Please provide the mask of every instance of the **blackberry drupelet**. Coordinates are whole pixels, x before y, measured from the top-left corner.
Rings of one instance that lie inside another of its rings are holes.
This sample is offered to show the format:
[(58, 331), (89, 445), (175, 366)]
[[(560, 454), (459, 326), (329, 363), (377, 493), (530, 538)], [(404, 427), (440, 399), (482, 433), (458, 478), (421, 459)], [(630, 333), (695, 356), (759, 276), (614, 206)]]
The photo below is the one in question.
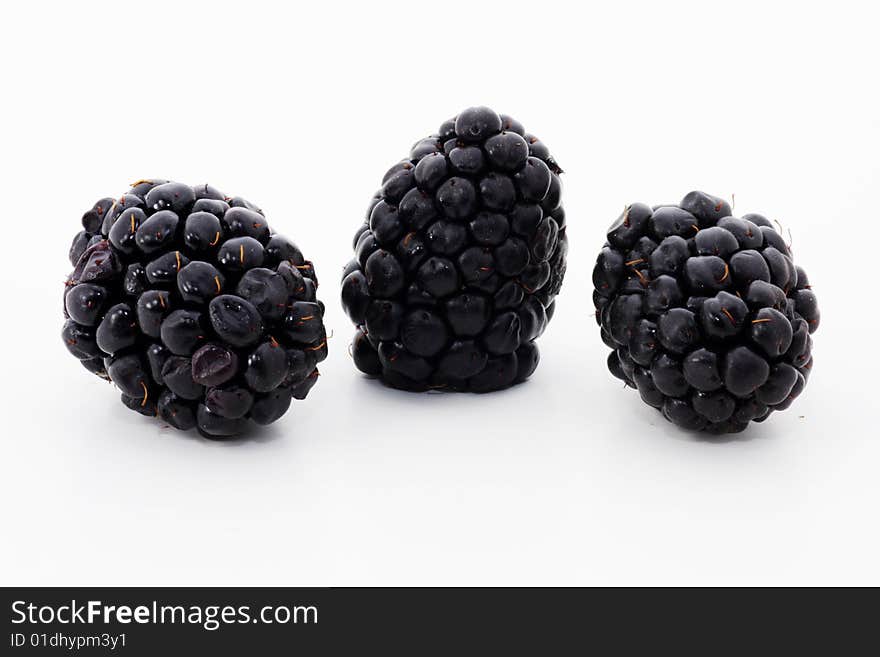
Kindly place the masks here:
[(593, 272), (593, 298), (602, 339), (612, 349), (607, 364), (612, 374), (638, 390), (644, 402), (660, 410), (665, 418), (685, 429), (722, 433), (742, 432), (751, 421), (763, 421), (775, 410), (785, 410), (804, 389), (812, 364), (812, 333), (819, 327), (820, 314), (805, 271), (795, 266), (788, 245), (766, 217), (752, 213), (736, 218), (727, 202), (701, 192), (690, 192), (678, 206), (629, 205), (611, 227)]
[(342, 305), (357, 328), (352, 348), (355, 365), (363, 372), (398, 388), (417, 391), (432, 389), (484, 392), (500, 389), (527, 379), (535, 370), (539, 357), (536, 341), (552, 316), (565, 271), (567, 247), (565, 215), (561, 202), (560, 169), (545, 145), (513, 119), (483, 107), (469, 108), (441, 125), (438, 132), (416, 143), (407, 158), (390, 168), (368, 208), (366, 219), (354, 237), (355, 258), (343, 269)]
[(74, 237), (69, 256), (74, 269), (66, 282), (63, 339), (68, 349), (90, 371), (113, 382), (121, 391), (124, 405), (144, 415), (157, 416), (181, 431), (195, 427), (208, 438), (223, 438), (245, 432), (249, 423), (268, 424), (282, 417), (293, 399), (304, 399), (318, 378), (317, 364), (327, 357), (323, 304), (316, 299), (317, 279), (312, 263), (306, 260), (296, 245), (271, 231), (261, 210), (242, 198), (226, 196), (207, 184), (194, 187), (163, 180), (141, 180), (117, 200), (103, 198), (82, 217), (83, 230)]

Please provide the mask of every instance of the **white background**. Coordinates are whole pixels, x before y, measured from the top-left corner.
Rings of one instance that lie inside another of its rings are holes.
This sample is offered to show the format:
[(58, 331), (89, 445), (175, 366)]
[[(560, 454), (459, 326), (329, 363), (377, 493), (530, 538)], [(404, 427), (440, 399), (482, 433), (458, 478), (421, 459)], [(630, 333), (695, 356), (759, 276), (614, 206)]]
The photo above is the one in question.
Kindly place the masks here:
[[(2, 9), (0, 132), (3, 246), (0, 260), (2, 451), (0, 455), (0, 583), (121, 585), (558, 584), (879, 584), (880, 441), (877, 430), (879, 127), (877, 18), (863, 3), (603, 3), (594, 9), (573, 2), (313, 3), (304, 8), (251, 2), (11, 3)], [(120, 195), (132, 180), (152, 176), (213, 185), (261, 204), (274, 228), (295, 239), (317, 266), (333, 341), (313, 394), (255, 440), (222, 445), (169, 429), (125, 410), (111, 386), (88, 374), (66, 353), (59, 336), (67, 250), (82, 213), (99, 197)], [(475, 103), (512, 114), (546, 142), (563, 167), (571, 252), (556, 316), (541, 340), (542, 364), (527, 385), (492, 395), (415, 395), (391, 391), (356, 374), (346, 351), (353, 331), (338, 304), (338, 274), (351, 253), (350, 238), (385, 170), (446, 118)], [(609, 375), (590, 302), (590, 270), (608, 226), (627, 202), (675, 202), (694, 188), (735, 199), (737, 213), (762, 212), (791, 230), (796, 261), (809, 271), (824, 316), (815, 340), (815, 373), (797, 404), (732, 441), (708, 442), (676, 430)]]

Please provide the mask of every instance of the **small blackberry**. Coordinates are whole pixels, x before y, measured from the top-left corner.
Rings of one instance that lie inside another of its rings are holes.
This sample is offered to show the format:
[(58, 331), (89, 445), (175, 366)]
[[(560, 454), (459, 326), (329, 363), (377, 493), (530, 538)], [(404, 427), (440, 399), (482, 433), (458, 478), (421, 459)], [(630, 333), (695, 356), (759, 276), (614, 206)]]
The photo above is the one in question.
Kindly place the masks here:
[(365, 220), (354, 237), (355, 258), (343, 269), (342, 305), (357, 328), (352, 348), (355, 365), (366, 374), (379, 377), (391, 386), (418, 391), (430, 389), (482, 392), (503, 388), (526, 379), (536, 368), (539, 357), (536, 342), (552, 315), (565, 271), (567, 247), (565, 215), (561, 202), (560, 169), (545, 145), (513, 119), (483, 107), (469, 108), (441, 125), (437, 133), (415, 143), (408, 157), (391, 167), (370, 204)]
[(113, 382), (121, 391), (123, 404), (142, 415), (157, 416), (181, 431), (195, 427), (208, 438), (222, 438), (244, 432), (249, 421), (266, 425), (280, 418), (288, 409), (292, 398), (304, 399), (318, 377), (317, 365), (328, 355), (322, 303), (316, 299), (317, 279), (312, 263), (304, 259), (296, 245), (271, 231), (261, 210), (242, 198), (226, 196), (208, 185), (190, 186), (163, 180), (141, 180), (117, 200), (105, 197), (82, 217), (83, 230), (74, 237), (69, 256), (74, 269), (66, 283), (62, 337), (69, 351), (90, 371)]
[(736, 218), (727, 202), (701, 192), (690, 192), (678, 206), (629, 205), (610, 229), (593, 271), (593, 298), (602, 339), (612, 349), (607, 364), (612, 374), (638, 390), (643, 401), (661, 411), (665, 418), (686, 429), (723, 433), (743, 431), (751, 421), (763, 421), (775, 410), (785, 410), (804, 389), (812, 364), (812, 334), (819, 326), (820, 314), (805, 272), (794, 264), (788, 245), (765, 217), (753, 213)]

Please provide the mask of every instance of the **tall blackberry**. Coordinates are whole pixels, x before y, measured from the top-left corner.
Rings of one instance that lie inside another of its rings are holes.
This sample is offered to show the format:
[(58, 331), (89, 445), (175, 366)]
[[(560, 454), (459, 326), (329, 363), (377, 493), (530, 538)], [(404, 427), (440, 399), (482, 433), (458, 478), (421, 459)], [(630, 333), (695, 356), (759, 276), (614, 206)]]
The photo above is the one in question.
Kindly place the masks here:
[(293, 243), (271, 231), (261, 210), (241, 197), (228, 197), (207, 184), (194, 187), (163, 180), (141, 180), (117, 200), (103, 198), (82, 217), (83, 230), (74, 237), (69, 256), (74, 269), (66, 282), (63, 339), (68, 349), (90, 371), (113, 382), (122, 391), (122, 401), (128, 408), (149, 416), (157, 416), (181, 431), (195, 427), (206, 437), (220, 438), (243, 433), (249, 420), (261, 425), (274, 422), (288, 410), (292, 398), (304, 399), (318, 378), (317, 364), (328, 355), (322, 303), (316, 300), (317, 278), (313, 266)]
[(821, 317), (805, 271), (794, 265), (788, 245), (765, 217), (753, 213), (736, 218), (727, 202), (701, 192), (690, 192), (679, 205), (629, 205), (611, 227), (593, 272), (594, 303), (603, 341), (612, 349), (607, 362), (612, 374), (638, 390), (643, 401), (660, 410), (667, 419), (684, 428), (719, 433), (743, 431), (751, 421), (763, 421), (775, 410), (785, 410), (804, 389), (812, 364), (812, 337)]
[(558, 166), (545, 145), (515, 120), (484, 107), (474, 107), (443, 123), (437, 133), (415, 143), (408, 157), (389, 169), (354, 239), (355, 258), (344, 268), (341, 303), (357, 328), (353, 344), (353, 359), (360, 370), (398, 388), (420, 391), (433, 388), (486, 393), (524, 380), (535, 371), (539, 358), (536, 342), (554, 312), (554, 302), (565, 272), (567, 241)]

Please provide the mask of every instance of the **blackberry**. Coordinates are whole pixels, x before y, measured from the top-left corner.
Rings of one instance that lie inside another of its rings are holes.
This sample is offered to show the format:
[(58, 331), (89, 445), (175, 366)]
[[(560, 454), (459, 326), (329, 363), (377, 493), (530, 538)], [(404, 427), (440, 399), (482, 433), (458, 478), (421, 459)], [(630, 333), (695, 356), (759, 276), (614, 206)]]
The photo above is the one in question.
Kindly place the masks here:
[(117, 200), (102, 198), (82, 218), (83, 229), (74, 237), (69, 256), (74, 269), (66, 283), (62, 337), (69, 351), (91, 372), (112, 381), (120, 389), (124, 405), (144, 415), (158, 416), (179, 430), (196, 428), (208, 438), (221, 438), (245, 432), (250, 421), (266, 425), (280, 418), (288, 409), (292, 398), (303, 399), (318, 378), (317, 364), (327, 357), (323, 304), (316, 299), (317, 279), (312, 263), (306, 260), (296, 245), (271, 231), (261, 210), (242, 198), (226, 196), (207, 184), (194, 187), (163, 180), (141, 180)]
[(638, 390), (643, 401), (661, 411), (665, 418), (686, 429), (730, 434), (744, 430), (751, 421), (763, 421), (775, 410), (785, 410), (803, 390), (812, 366), (812, 334), (819, 326), (820, 314), (805, 272), (794, 264), (790, 250), (771, 222), (757, 213), (735, 218), (727, 202), (701, 192), (690, 192), (678, 206), (629, 205), (609, 230), (593, 271), (594, 303), (603, 341), (612, 349), (607, 364), (612, 374)]
[(525, 131), (519, 122), (484, 107), (474, 107), (443, 123), (437, 132), (415, 143), (407, 157), (388, 170), (354, 238), (355, 256), (344, 269), (341, 294), (344, 309), (357, 328), (352, 349), (355, 365), (363, 372), (401, 389), (420, 391), (431, 389), (482, 392), (497, 390), (525, 380), (535, 371), (539, 357), (536, 341), (552, 316), (565, 271), (567, 247), (565, 214), (561, 202), (560, 168), (543, 143)]

